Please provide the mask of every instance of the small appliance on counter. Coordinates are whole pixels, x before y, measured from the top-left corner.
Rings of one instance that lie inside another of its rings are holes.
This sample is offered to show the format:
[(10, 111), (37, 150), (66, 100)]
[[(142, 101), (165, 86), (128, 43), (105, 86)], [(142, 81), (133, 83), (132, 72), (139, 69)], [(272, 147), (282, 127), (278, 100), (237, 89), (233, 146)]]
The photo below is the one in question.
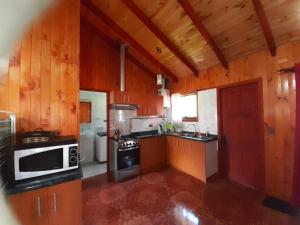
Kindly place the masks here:
[(140, 147), (137, 139), (127, 136), (129, 137), (122, 137), (119, 139), (111, 139), (110, 148), (110, 170), (112, 171), (115, 181), (119, 182), (127, 178), (138, 176), (140, 173)]
[(78, 144), (76, 138), (73, 136), (60, 136), (58, 131), (44, 131), (40, 129), (32, 132), (18, 133), (14, 153), (14, 175), (16, 181), (57, 173), (78, 168), (79, 164), (78, 149)]

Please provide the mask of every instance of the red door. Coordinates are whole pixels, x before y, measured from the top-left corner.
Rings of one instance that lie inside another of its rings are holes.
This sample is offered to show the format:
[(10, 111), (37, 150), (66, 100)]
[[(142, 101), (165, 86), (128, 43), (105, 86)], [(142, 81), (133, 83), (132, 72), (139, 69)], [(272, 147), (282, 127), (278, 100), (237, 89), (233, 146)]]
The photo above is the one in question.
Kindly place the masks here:
[(261, 190), (264, 190), (265, 177), (264, 158), (263, 133), (263, 122), (261, 106), (261, 101), (257, 82), (249, 84), (226, 88), (220, 90), (221, 110), (221, 117), (222, 145), (220, 159), (222, 163), (221, 168), (230, 179), (241, 184)]
[(300, 64), (297, 64), (296, 67), (295, 82), (296, 80), (296, 116), (295, 135), (295, 156), (294, 175), (294, 182), (293, 201), (293, 205), (296, 207), (300, 207), (300, 137), (300, 88)]

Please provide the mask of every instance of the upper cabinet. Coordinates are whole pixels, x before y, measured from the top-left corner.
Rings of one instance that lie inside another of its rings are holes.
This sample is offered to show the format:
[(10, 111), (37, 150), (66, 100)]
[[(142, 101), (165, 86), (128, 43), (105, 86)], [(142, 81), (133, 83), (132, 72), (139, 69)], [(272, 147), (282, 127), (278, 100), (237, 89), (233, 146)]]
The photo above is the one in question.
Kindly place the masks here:
[(112, 91), (110, 94), (110, 103), (113, 104), (137, 104), (139, 107), (137, 111), (137, 115), (140, 116), (162, 116), (163, 114), (163, 98), (162, 96), (154, 95), (139, 93), (130, 92)]
[(113, 104), (137, 104), (132, 102), (132, 101), (134, 98), (132, 93), (119, 91), (113, 91), (111, 92), (110, 93), (110, 103)]

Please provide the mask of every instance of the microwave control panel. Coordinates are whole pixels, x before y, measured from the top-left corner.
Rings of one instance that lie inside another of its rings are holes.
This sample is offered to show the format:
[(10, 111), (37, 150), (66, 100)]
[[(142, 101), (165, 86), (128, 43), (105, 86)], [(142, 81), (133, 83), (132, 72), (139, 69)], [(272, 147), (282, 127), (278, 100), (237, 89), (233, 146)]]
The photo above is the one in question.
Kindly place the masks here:
[(71, 146), (73, 147), (69, 147), (69, 167), (79, 166), (78, 165), (78, 157), (77, 146)]

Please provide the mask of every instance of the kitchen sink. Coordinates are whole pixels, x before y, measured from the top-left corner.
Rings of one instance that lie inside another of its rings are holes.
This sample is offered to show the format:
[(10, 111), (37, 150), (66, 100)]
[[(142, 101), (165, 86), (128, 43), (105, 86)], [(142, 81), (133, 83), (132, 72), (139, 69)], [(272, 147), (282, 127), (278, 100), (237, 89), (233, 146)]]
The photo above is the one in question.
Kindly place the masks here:
[(179, 136), (190, 139), (199, 140), (207, 141), (210, 140), (214, 139), (214, 137), (206, 136), (201, 136), (197, 134), (189, 133), (181, 133)]

